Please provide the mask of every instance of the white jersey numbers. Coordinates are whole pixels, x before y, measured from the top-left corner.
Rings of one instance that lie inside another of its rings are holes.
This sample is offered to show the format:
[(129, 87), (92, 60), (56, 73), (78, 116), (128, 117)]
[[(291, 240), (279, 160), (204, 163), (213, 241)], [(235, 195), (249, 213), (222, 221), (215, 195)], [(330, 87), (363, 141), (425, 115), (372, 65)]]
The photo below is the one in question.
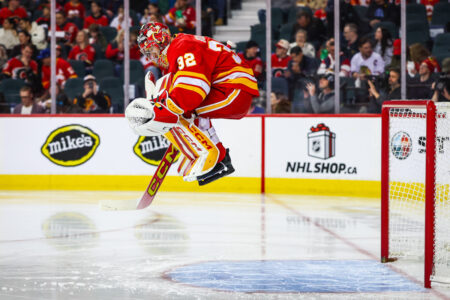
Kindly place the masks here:
[(241, 64), (242, 61), (241, 58), (228, 47), (218, 42), (211, 40), (209, 41), (208, 42), (208, 46), (211, 50), (215, 51), (220, 52), (223, 50), (228, 52), (231, 53), (234, 60), (237, 64)]
[(187, 53), (183, 55), (185, 56), (179, 56), (177, 60), (178, 64), (178, 69), (181, 70), (185, 68), (186, 67), (191, 67), (196, 65), (195, 57), (194, 57), (193, 53)]
[[(233, 51), (228, 47), (216, 41), (211, 40), (206, 44), (208, 44), (208, 48), (214, 51), (218, 52), (225, 51), (231, 54), (233, 59), (237, 64), (241, 64), (242, 62), (241, 58)], [(178, 70), (182, 70), (186, 67), (191, 67), (197, 65), (195, 58), (193, 53), (187, 53), (182, 56), (179, 56), (177, 60), (178, 64)], [(195, 36), (196, 38), (197, 39), (206, 42), (206, 41), (203, 37), (199, 36)]]

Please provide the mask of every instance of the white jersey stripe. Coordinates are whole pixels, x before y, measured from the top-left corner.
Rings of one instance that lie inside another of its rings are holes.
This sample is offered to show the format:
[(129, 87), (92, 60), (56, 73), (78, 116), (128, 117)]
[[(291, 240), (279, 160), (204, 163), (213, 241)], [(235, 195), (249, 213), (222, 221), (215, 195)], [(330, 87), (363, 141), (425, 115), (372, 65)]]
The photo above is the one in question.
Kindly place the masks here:
[(244, 77), (249, 79), (255, 82), (256, 82), (254, 76), (251, 75), (243, 72), (234, 72), (213, 82), (213, 84), (219, 83), (223, 81), (225, 81), (231, 79), (242, 78)]
[(181, 76), (177, 78), (172, 87), (173, 90), (177, 85), (182, 83), (194, 86), (200, 87), (205, 93), (205, 94), (209, 94), (210, 90), (210, 87), (204, 80), (188, 77)]

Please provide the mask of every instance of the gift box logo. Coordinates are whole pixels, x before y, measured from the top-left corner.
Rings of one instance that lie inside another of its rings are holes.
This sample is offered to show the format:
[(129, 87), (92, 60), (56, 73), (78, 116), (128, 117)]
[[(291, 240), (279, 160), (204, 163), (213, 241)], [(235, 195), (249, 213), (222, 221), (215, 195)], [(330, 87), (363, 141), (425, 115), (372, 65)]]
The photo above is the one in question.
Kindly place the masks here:
[(329, 128), (324, 123), (320, 123), (315, 127), (311, 127), (311, 132), (308, 133), (308, 155), (312, 157), (319, 158), (325, 160), (335, 156), (335, 137), (336, 137), (335, 133), (331, 132)]

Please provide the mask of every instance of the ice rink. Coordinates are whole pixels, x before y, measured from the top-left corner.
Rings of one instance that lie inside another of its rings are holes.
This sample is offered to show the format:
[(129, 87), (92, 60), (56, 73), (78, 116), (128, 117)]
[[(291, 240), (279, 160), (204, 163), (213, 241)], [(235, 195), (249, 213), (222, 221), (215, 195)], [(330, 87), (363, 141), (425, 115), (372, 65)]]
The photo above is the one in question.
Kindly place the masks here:
[(450, 288), (436, 287), (430, 290), (422, 288), (421, 264), (410, 263), (389, 265), (379, 263), (380, 212), (378, 199), (280, 195), (172, 193), (160, 192), (152, 205), (144, 211), (101, 211), (97, 205), (100, 200), (138, 199), (142, 194), (138, 192), (1, 191), (0, 199), (0, 299), (260, 299), (450, 299)]

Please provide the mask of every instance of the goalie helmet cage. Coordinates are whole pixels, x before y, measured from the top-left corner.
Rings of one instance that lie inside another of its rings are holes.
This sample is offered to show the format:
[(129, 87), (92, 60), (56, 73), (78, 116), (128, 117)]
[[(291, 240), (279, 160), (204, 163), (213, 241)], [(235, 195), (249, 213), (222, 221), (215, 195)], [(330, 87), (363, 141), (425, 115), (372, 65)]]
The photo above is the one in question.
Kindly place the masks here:
[(450, 103), (435, 103), (431, 101), (388, 101), (383, 104), (382, 116), (381, 221), (381, 262), (392, 262), (398, 258), (424, 258), (424, 287), (431, 288), (431, 281), (450, 284), (450, 203), (449, 199), (450, 171)]

